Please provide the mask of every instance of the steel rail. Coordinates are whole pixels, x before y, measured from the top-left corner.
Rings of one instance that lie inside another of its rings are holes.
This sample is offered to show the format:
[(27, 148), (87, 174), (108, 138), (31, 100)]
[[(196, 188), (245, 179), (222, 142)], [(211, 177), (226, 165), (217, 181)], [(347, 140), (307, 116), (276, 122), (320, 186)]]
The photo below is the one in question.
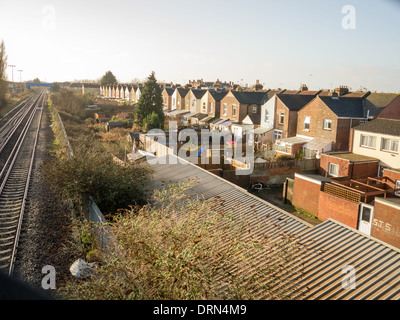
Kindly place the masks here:
[[(6, 131), (7, 138), (3, 141), (1, 141), (0, 152), (1, 153), (13, 135), (19, 127), (29, 113), (31, 111), (32, 111), (35, 104), (38, 100), (40, 96), (40, 92), (38, 95), (33, 97), (32, 101), (27, 102), (27, 107), (25, 108), (20, 109), (25, 111), (20, 116), (19, 112), (14, 116), (18, 116), (18, 118), (14, 118), (10, 119), (8, 123), (4, 126), (2, 127), (3, 131), (2, 133), (0, 130), (0, 134), (1, 134), (6, 130), (3, 128), (7, 127), (5, 128), (11, 131), (7, 132)], [(13, 123), (11, 122), (16, 121)]]
[[(26, 123), (17, 139), (17, 140), (6, 161), (3, 166), (3, 167), (0, 173), (0, 180), (3, 176), (6, 170), (9, 163), (13, 157), (13, 155), (15, 151), (19, 146), (21, 142), (24, 138), (32, 120), (34, 116), (35, 112), (33, 112), (33, 108), (29, 107), (29, 110), (32, 111), (28, 118)], [(0, 191), (0, 195), (3, 187), (1, 184)], [(25, 112), (23, 117), (24, 119), (26, 118), (26, 114)], [(11, 135), (7, 141), (7, 144), (10, 139), (11, 139)], [(0, 148), (0, 154), (4, 148), (4, 146), (1, 150)], [(18, 128), (15, 128), (14, 132)], [(19, 122), (20, 126), (21, 122)]]
[(40, 115), (36, 131), (35, 140), (30, 161), (29, 169), (24, 191), (23, 200), (20, 211), (18, 224), (17, 228), (17, 232), (15, 237), (13, 249), (11, 257), (9, 272), (9, 275), (12, 275), (14, 271), (14, 267), (17, 250), (21, 231), (23, 218), (25, 210), (26, 202), (28, 195), (29, 187), (31, 179), (32, 171), (35, 158), (37, 144), (39, 136), (43, 112), (43, 108), (44, 100), (45, 95), (43, 95)]
[[(16, 259), (16, 254), (20, 237), (25, 209), (35, 156), (35, 152), (37, 145), (42, 118), (44, 100), (46, 96), (45, 91), (41, 91), (34, 100), (34, 104), (28, 108), (32, 111), (23, 128), (12, 151), (9, 156), (0, 176), (1, 178), (7, 167), (7, 171), (0, 187), (0, 201), (3, 205), (0, 209), (0, 248), (4, 248), (0, 252), (1, 269), (7, 268), (10, 276), (14, 271), (14, 266)], [(38, 110), (41, 102), (42, 106), (36, 129), (32, 128), (33, 119), (38, 116)], [(7, 191), (4, 189), (7, 184)], [(25, 112), (23, 117), (26, 118)], [(27, 137), (29, 131), (29, 139)], [(29, 165), (26, 164), (29, 160)]]

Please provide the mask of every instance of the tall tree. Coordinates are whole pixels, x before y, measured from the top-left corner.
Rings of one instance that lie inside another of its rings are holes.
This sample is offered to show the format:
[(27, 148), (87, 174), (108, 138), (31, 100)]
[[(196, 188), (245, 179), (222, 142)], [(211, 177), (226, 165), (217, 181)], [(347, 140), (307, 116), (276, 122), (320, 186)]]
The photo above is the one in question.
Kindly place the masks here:
[(151, 129), (156, 127), (163, 126), (164, 122), (163, 102), (162, 97), (162, 91), (160, 87), (157, 82), (154, 71), (153, 71), (145, 83), (140, 97), (135, 109), (135, 121), (144, 127), (145, 127), (147, 123), (147, 129)]
[(7, 90), (7, 76), (6, 72), (7, 64), (7, 58), (4, 41), (2, 41), (0, 45), (0, 107), (2, 107), (5, 105), (6, 101), (5, 99)]
[(112, 85), (117, 83), (117, 80), (113, 73), (111, 71), (107, 71), (103, 76), (100, 81), (101, 85)]

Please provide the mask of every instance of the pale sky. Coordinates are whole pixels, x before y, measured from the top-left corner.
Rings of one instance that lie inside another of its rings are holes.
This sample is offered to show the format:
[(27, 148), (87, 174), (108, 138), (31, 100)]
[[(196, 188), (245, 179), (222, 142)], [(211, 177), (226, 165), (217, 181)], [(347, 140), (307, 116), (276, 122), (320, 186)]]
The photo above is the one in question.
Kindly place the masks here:
[[(143, 80), (154, 70), (158, 80), (184, 83), (195, 79), (231, 81), (251, 85), (258, 79), (267, 88), (280, 88), (297, 89), (304, 82), (312, 89), (330, 89), (344, 84), (355, 90), (363, 87), (381, 92), (400, 92), (400, 3), (396, 0), (284, 0), (277, 1), (263, 0), (213, 0), (192, 1), (175, 0), (51, 1), (36, 1), (0, 0), (0, 41), (4, 40), (8, 56), (8, 64), (17, 65), (14, 69), (14, 81), (20, 81), (20, 73), (16, 70), (22, 70), (22, 81), (37, 77), (44, 81), (71, 81), (75, 79), (97, 79), (110, 69), (120, 82), (129, 82), (136, 78)], [(346, 5), (352, 6), (354, 11), (342, 11)], [(8, 68), (8, 78), (12, 78), (12, 69)]]

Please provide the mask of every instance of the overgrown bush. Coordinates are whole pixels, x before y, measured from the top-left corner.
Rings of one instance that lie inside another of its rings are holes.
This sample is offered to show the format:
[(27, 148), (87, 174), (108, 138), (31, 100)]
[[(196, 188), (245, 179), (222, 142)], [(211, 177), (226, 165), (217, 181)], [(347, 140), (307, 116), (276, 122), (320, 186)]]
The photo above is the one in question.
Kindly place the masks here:
[(120, 166), (113, 160), (112, 155), (103, 148), (101, 144), (92, 137), (87, 137), (86, 139), (82, 139), (79, 146), (75, 146), (74, 151), (74, 157), (70, 158), (67, 157), (55, 158), (47, 164), (47, 175), (49, 179), (62, 196), (79, 201), (79, 197), (83, 194), (90, 194), (104, 214), (116, 212), (119, 208), (127, 208), (131, 205), (145, 203), (144, 197), (145, 193), (144, 187), (150, 176), (151, 170), (147, 164), (141, 165), (127, 162), (125, 166)]
[(84, 94), (73, 92), (69, 90), (64, 89), (57, 93), (52, 94), (51, 99), (53, 104), (59, 111), (67, 113), (77, 117), (83, 120), (86, 118), (86, 110), (87, 106), (93, 104), (93, 100), (90, 94)]
[[(217, 209), (216, 201), (204, 201), (200, 198), (188, 195), (186, 191), (194, 182), (190, 181), (182, 184), (170, 184), (159, 190), (155, 190), (153, 200), (142, 208), (134, 207), (119, 214), (109, 226), (117, 241), (116, 246), (117, 250), (102, 252), (98, 255), (98, 265), (93, 276), (88, 279), (73, 281), (60, 290), (69, 299), (94, 299), (98, 300), (111, 299), (119, 300), (132, 299), (157, 300), (176, 300), (253, 299), (256, 292), (265, 298), (280, 299), (287, 298), (288, 292), (273, 289), (285, 280), (285, 268), (299, 248), (287, 237), (283, 236), (281, 241), (271, 241), (261, 236), (257, 237), (251, 231), (245, 221), (239, 221), (232, 218), (229, 209), (223, 212)], [(258, 227), (253, 224), (252, 228)]]

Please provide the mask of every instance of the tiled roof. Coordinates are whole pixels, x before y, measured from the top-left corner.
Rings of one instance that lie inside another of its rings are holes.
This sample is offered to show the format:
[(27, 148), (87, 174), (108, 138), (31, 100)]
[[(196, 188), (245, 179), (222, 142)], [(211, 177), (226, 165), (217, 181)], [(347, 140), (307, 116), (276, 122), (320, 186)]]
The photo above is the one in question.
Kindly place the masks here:
[(193, 94), (196, 98), (197, 99), (201, 99), (207, 91), (208, 90), (202, 89), (191, 89), (191, 90)]
[(333, 97), (322, 97), (318, 97), (339, 117), (344, 117), (363, 118), (364, 116), (363, 100), (360, 98), (355, 98)]
[(284, 94), (277, 94), (277, 96), (286, 106), (289, 110), (294, 111), (298, 111), (315, 98), (313, 95), (294, 95), (288, 94), (282, 93)]
[(298, 93), (301, 91), (297, 90), (285, 90), (280, 94), (293, 94), (293, 95)]
[(215, 100), (219, 102), (220, 101), (227, 95), (228, 91), (221, 91), (209, 90), (210, 93)]
[(260, 104), (258, 105), (264, 104), (265, 100), (266, 95), (267, 96), (266, 92), (245, 92), (235, 91), (231, 91), (232, 93), (239, 102), (239, 103), (246, 104)]
[(179, 87), (179, 88), (176, 89), (181, 97), (185, 97), (189, 91), (189, 89), (187, 89)]
[(174, 94), (175, 88), (167, 87), (166, 87), (165, 86), (165, 90), (169, 96), (172, 96), (173, 92)]
[(399, 94), (393, 93), (372, 93), (366, 97), (364, 101), (364, 106), (366, 111), (369, 110), (369, 114), (370, 116), (374, 116), (378, 114), (381, 110), (392, 102), (395, 98), (399, 96)]
[(378, 118), (360, 125), (354, 128), (354, 130), (364, 131), (368, 132), (384, 134), (396, 136), (400, 136), (400, 120), (396, 120), (388, 119)]

